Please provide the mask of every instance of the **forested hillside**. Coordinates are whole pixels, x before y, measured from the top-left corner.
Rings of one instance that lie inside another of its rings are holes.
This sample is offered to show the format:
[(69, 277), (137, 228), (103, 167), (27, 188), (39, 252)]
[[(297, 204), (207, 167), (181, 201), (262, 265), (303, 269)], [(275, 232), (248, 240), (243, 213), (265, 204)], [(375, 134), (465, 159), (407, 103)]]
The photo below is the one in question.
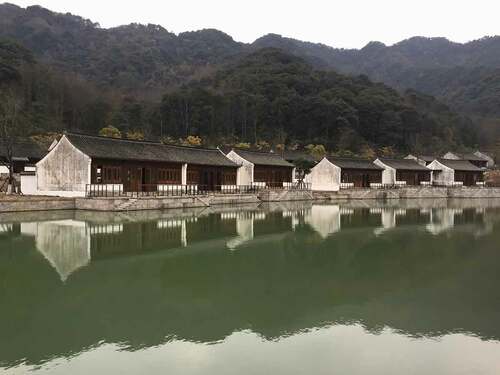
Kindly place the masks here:
[(500, 88), (500, 37), (489, 37), (464, 44), (454, 43), (444, 38), (429, 38), (415, 37), (390, 46), (375, 41), (359, 50), (336, 49), (328, 46), (287, 38), (274, 34), (268, 34), (250, 44), (238, 43), (225, 33), (215, 30), (203, 30), (176, 35), (157, 25), (143, 25), (135, 24), (107, 29), (100, 28), (98, 24), (80, 17), (67, 14), (58, 14), (37, 6), (22, 8), (9, 4), (0, 4), (0, 37), (14, 39), (33, 52), (40, 61), (70, 72), (78, 73), (100, 84), (105, 84), (135, 92), (142, 90), (149, 95), (161, 95), (165, 89), (175, 87), (212, 73), (219, 65), (261, 48), (271, 47), (278, 48), (305, 59), (317, 69), (334, 69), (341, 73), (358, 75), (364, 74), (374, 81), (379, 81), (400, 90), (414, 89), (437, 97), (457, 110), (475, 114), (500, 116), (499, 96)]
[[(131, 25), (108, 29), (77, 16), (55, 13), (37, 6), (22, 8), (8, 4), (0, 4), (0, 83), (5, 87), (15, 81), (35, 132), (59, 132), (65, 129), (94, 133), (110, 124), (129, 134), (141, 133), (150, 138), (165, 138), (173, 142), (191, 135), (199, 135), (206, 144), (233, 143), (285, 144), (289, 146), (321, 143), (331, 149), (365, 153), (386, 149), (434, 152), (450, 148), (475, 147), (480, 140), (471, 120), (455, 113), (430, 95), (435, 95), (457, 111), (469, 114), (482, 121), (488, 116), (491, 133), (495, 133), (499, 98), (500, 39), (491, 38), (464, 45), (452, 43), (444, 39), (415, 38), (389, 47), (374, 42), (359, 50), (341, 50), (318, 44), (303, 42), (270, 34), (250, 44), (236, 42), (228, 35), (216, 30), (204, 30), (176, 35), (157, 25)], [(394, 90), (373, 80), (385, 82), (398, 90)]]
[(344, 50), (269, 34), (254, 42), (252, 46), (281, 48), (298, 56), (304, 57), (315, 66), (325, 69), (333, 69), (346, 74), (365, 74), (372, 80), (384, 83), (401, 91), (412, 89), (434, 96), (455, 111), (472, 117), (476, 124), (476, 132), (483, 147), (500, 156), (500, 36), (487, 37), (464, 44), (454, 43), (444, 38), (431, 38), (415, 37), (390, 46), (377, 42), (370, 43), (360, 50)]
[(93, 84), (68, 73), (63, 74), (34, 62), (25, 49), (8, 43), (0, 43), (0, 51), (14, 51), (1, 60), (7, 72), (11, 72), (4, 81), (4, 87), (13, 86), (22, 98), (28, 121), (32, 124), (34, 133), (57, 132), (67, 130), (96, 133), (103, 127), (112, 125), (125, 134), (143, 134), (149, 138), (163, 138), (172, 142), (197, 135), (207, 144), (239, 144), (301, 146), (309, 144), (321, 144), (332, 150), (373, 156), (380, 149), (403, 152), (412, 150), (427, 151), (441, 151), (450, 147), (473, 146), (476, 141), (470, 120), (455, 114), (432, 98), (410, 91), (404, 96), (382, 84), (373, 83), (363, 76), (350, 77), (331, 72), (316, 70), (303, 60), (276, 49), (263, 49), (222, 67), (213, 74), (165, 94), (159, 102), (119, 94), (116, 90), (101, 91)]
[(364, 149), (391, 146), (399, 150), (440, 150), (447, 147), (459, 147), (465, 144), (472, 145), (475, 140), (471, 122), (455, 114), (432, 98), (413, 92), (408, 92), (403, 96), (384, 85), (373, 83), (363, 76), (350, 77), (333, 72), (315, 70), (301, 59), (275, 49), (262, 49), (243, 58), (198, 83), (194, 83), (182, 90), (166, 95), (162, 102), (162, 112), (168, 126), (176, 126), (175, 134), (193, 133), (208, 137), (212, 134), (245, 142), (256, 143), (260, 140), (270, 140), (275, 143), (294, 144), (308, 143), (323, 144), (332, 150), (350, 150), (358, 154)]
[(99, 84), (104, 84), (134, 92), (142, 91), (159, 95), (161, 89), (173, 87), (213, 71), (213, 67), (242, 52), (244, 45), (233, 41), (231, 37), (217, 30), (206, 30), (182, 33), (178, 36), (157, 25), (145, 25), (133, 24), (104, 30), (91, 21), (77, 16), (55, 13), (38, 6), (29, 7), (25, 9), (9, 4), (0, 4), (0, 36), (14, 40), (31, 50), (40, 61), (65, 71), (77, 73)]
[(489, 37), (464, 44), (454, 43), (444, 38), (429, 38), (415, 37), (390, 46), (375, 41), (359, 50), (351, 50), (335, 49), (327, 46), (299, 41), (270, 33), (254, 42), (253, 46), (281, 48), (296, 55), (304, 57), (316, 66), (323, 68), (333, 68), (345, 74), (365, 74), (375, 81), (379, 81), (401, 90), (411, 88), (437, 97), (457, 110), (476, 114), (500, 116), (499, 98), (500, 94), (500, 37)]

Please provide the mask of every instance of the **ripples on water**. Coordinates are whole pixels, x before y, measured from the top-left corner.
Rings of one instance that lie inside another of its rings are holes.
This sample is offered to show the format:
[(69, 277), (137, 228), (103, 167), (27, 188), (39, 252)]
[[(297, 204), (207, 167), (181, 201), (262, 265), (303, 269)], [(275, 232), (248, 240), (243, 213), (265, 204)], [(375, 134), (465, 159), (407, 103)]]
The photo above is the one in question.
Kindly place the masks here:
[(500, 276), (500, 201), (489, 200), (410, 200), (397, 203), (355, 202), (337, 205), (308, 203), (176, 211), (150, 211), (123, 213), (60, 212), (0, 214), (0, 373), (23, 374), (29, 371), (56, 374), (337, 374), (500, 374), (500, 297), (498, 291)]

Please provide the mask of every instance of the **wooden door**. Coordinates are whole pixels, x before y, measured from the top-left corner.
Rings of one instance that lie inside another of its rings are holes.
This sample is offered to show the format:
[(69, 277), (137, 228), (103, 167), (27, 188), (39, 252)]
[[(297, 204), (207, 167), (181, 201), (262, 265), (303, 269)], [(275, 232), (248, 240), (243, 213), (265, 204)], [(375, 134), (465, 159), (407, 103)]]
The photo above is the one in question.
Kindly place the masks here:
[(369, 174), (363, 174), (362, 179), (362, 186), (365, 187), (369, 187), (370, 185), (370, 178)]
[(140, 186), (141, 176), (140, 174), (138, 175), (137, 169), (133, 167), (128, 167), (125, 172), (126, 174), (126, 178), (124, 186), (125, 191), (130, 192), (137, 192)]
[(142, 183), (142, 168), (136, 168), (133, 170), (132, 177), (133, 175), (131, 187), (132, 185), (132, 191), (137, 192), (141, 191)]

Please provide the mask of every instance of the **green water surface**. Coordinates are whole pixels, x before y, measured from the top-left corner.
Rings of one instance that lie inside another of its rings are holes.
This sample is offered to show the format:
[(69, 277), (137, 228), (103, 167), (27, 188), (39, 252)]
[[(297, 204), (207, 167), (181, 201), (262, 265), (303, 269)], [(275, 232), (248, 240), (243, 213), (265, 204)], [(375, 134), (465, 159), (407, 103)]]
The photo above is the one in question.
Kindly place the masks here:
[(117, 214), (67, 211), (0, 214), (0, 374), (219, 374), (500, 374), (500, 200), (408, 201), (398, 202), (356, 202), (341, 204), (287, 204), (172, 211), (148, 211)]

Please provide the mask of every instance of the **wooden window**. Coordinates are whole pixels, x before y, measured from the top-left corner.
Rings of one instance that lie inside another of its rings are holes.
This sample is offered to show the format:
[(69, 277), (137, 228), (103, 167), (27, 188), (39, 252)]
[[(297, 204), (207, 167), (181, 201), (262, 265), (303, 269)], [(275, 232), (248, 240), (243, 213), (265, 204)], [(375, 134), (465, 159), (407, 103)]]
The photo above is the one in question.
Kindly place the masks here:
[(159, 183), (174, 184), (182, 183), (181, 182), (181, 171), (178, 169), (168, 168), (163, 168), (158, 170), (158, 177)]
[(187, 175), (187, 183), (190, 184), (198, 184), (199, 182), (199, 171), (197, 170), (188, 170)]
[(225, 172), (223, 176), (223, 181), (224, 185), (236, 185), (236, 173), (234, 172)]
[(254, 180), (257, 182), (268, 182), (267, 179), (267, 175), (266, 170), (258, 169), (257, 168), (254, 172)]
[[(111, 166), (106, 166), (101, 168), (102, 172), (102, 182), (105, 183), (121, 183), (121, 168), (116, 166), (110, 167)], [(99, 174), (97, 180), (99, 181)]]
[(352, 183), (353, 181), (352, 176), (348, 173), (344, 171), (342, 171), (341, 174), (341, 182), (344, 183)]

